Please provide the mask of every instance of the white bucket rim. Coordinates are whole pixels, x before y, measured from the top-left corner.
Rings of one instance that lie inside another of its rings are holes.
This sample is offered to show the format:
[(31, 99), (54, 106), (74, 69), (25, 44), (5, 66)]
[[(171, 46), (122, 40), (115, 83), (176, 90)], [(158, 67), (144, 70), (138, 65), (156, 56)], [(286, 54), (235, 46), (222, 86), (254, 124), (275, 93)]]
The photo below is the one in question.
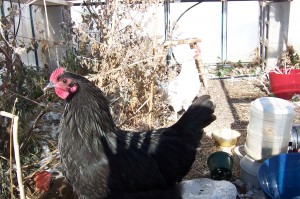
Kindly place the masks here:
[(288, 117), (294, 117), (296, 114), (293, 106), (289, 101), (282, 99), (274, 97), (261, 97), (251, 102), (251, 109), (255, 110), (253, 111), (262, 112), (263, 114), (276, 115), (288, 115)]

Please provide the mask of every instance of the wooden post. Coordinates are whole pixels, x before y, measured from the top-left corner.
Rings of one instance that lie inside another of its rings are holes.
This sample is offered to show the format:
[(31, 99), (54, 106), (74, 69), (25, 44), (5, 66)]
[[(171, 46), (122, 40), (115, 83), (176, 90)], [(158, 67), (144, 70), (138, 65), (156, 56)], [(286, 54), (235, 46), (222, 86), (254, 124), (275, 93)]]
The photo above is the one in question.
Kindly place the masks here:
[(197, 52), (197, 57), (195, 59), (195, 63), (198, 70), (199, 76), (200, 74), (200, 79), (203, 84), (204, 87), (207, 88), (207, 80), (206, 80), (204, 68), (202, 67), (202, 63), (201, 50), (199, 46), (198, 47), (197, 43), (190, 43), (190, 47), (193, 49), (197, 49), (198, 53)]
[[(148, 128), (149, 130), (152, 129), (152, 115), (153, 107), (154, 89), (154, 76), (153, 74), (151, 78), (150, 89), (149, 103), (148, 120)], [(157, 48), (157, 16), (158, 4), (156, 4), (156, 10), (154, 18), (154, 33), (153, 50), (153, 57), (155, 57)], [(155, 69), (157, 64), (154, 58), (153, 63), (153, 69)], [(153, 70), (152, 73), (155, 73), (155, 70)]]

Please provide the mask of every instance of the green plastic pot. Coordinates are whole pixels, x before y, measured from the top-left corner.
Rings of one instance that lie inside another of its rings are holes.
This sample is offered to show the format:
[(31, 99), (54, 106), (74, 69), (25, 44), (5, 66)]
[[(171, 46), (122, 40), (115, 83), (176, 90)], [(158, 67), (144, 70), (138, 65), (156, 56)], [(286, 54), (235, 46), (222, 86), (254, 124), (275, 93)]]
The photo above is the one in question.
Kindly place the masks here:
[(212, 153), (209, 157), (208, 156), (207, 163), (210, 170), (211, 176), (211, 178), (214, 180), (230, 180), (230, 179), (232, 176), (233, 159), (232, 158), (228, 153), (221, 151), (220, 151)]

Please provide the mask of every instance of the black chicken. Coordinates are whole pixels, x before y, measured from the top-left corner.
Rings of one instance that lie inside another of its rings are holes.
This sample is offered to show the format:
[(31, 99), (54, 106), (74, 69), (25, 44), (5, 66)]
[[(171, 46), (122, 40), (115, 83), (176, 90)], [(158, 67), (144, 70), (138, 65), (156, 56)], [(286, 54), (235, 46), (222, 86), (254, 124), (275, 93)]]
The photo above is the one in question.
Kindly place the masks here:
[(177, 185), (188, 172), (192, 164), (203, 133), (203, 129), (216, 119), (214, 113), (215, 106), (208, 95), (199, 97), (188, 109), (175, 124), (167, 128), (141, 132), (131, 132), (122, 130), (116, 127), (109, 110), (108, 102), (100, 89), (83, 77), (66, 71), (62, 68), (58, 68), (52, 73), (49, 85), (44, 89), (55, 88), (56, 95), (67, 101), (61, 123), (61, 132), (58, 139), (62, 166), (65, 171), (65, 175), (81, 198), (93, 199), (98, 198), (137, 198), (141, 199), (150, 198), (181, 198), (180, 189)]

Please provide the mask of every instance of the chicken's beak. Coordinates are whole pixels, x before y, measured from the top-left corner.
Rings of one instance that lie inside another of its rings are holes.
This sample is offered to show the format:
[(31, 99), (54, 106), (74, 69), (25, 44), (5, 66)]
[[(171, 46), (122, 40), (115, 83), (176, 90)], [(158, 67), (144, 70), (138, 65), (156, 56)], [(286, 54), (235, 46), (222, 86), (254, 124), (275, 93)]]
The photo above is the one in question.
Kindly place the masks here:
[(43, 88), (43, 90), (44, 92), (49, 89), (54, 88), (56, 86), (54, 84), (50, 82), (47, 86)]

